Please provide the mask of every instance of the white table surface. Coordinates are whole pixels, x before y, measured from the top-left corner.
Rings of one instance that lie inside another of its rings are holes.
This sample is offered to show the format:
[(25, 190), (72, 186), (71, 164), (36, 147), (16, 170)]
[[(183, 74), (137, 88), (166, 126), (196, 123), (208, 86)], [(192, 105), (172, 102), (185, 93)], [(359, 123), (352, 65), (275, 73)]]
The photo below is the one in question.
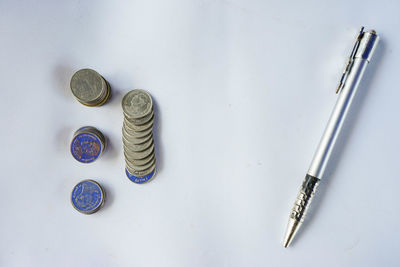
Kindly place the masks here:
[[(398, 194), (400, 185), (399, 168), (400, 71), (399, 1), (254, 1), (236, 0), (104, 1), (20, 1), (2, 0), (0, 4), (0, 24), (1, 122), (0, 266), (191, 266), (399, 266), (400, 239)], [(381, 37), (381, 41), (352, 108), (334, 155), (327, 179), (322, 182), (308, 221), (290, 248), (284, 250), (282, 242), (289, 212), (336, 99), (334, 91), (360, 25), (375, 29)], [(124, 94), (135, 87), (150, 91), (156, 103), (156, 138), (158, 173), (154, 180), (144, 185), (133, 184), (124, 175), (121, 130), (123, 116), (120, 104)], [(74, 100), (69, 88), (70, 78), (76, 70), (88, 67), (95, 69), (111, 83), (113, 99), (101, 108), (85, 107)], [(85, 125), (97, 126), (109, 138), (110, 146), (101, 159), (90, 165), (79, 164), (69, 153), (69, 144), (74, 130)], [(88, 216), (76, 212), (70, 204), (70, 193), (75, 183), (88, 178), (94, 178), (103, 185), (108, 195), (106, 204), (98, 213)]]

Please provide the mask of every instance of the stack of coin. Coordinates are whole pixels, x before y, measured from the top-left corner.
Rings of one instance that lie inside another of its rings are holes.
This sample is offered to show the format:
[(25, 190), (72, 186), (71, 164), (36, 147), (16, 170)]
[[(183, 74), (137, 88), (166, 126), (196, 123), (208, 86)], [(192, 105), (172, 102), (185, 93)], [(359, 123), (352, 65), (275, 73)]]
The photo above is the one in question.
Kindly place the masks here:
[(151, 179), (155, 174), (156, 163), (153, 136), (153, 127), (154, 115), (152, 98), (149, 93), (143, 90), (137, 89), (129, 92), (125, 95), (122, 101), (122, 105), (124, 116), (122, 132), (125, 160), (126, 174), (130, 180), (136, 183), (144, 183)]
[(85, 126), (77, 130), (74, 134), (71, 144), (71, 152), (74, 158), (78, 161), (82, 163), (90, 163), (95, 161), (102, 154), (105, 149), (106, 145), (106, 139), (100, 131), (93, 127), (89, 126)]
[(71, 201), (74, 208), (78, 211), (85, 214), (91, 214), (97, 212), (101, 208), (104, 203), (105, 193), (100, 184), (95, 181), (91, 180), (85, 180), (78, 183), (74, 188), (71, 194)]
[(82, 104), (88, 106), (100, 106), (107, 102), (110, 97), (111, 93), (111, 89), (109, 84), (100, 74), (95, 71), (91, 69), (81, 69), (72, 76), (70, 84), (71, 90), (76, 99)]

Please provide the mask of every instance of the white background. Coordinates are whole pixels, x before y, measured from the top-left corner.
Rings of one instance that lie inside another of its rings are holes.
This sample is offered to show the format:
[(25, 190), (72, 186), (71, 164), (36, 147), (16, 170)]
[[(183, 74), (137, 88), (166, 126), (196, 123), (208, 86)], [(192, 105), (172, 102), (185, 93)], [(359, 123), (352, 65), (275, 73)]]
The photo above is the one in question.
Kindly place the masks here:
[[(0, 4), (1, 145), (0, 244), (0, 266), (191, 266), (399, 266), (400, 243), (398, 194), (400, 185), (399, 170), (400, 58), (399, 17), (400, 1), (263, 1), (227, 0), (111, 1), (20, 1), (2, 0)], [(363, 80), (332, 160), (327, 179), (323, 181), (307, 222), (290, 248), (282, 248), (282, 240), (290, 210), (337, 97), (334, 91), (360, 25), (375, 29), (381, 37), (381, 42)], [(123, 94), (135, 88), (147, 89), (156, 101), (156, 138), (158, 174), (150, 183), (143, 185), (132, 184), (125, 176), (121, 137), (122, 111), (120, 104)], [(87, 67), (95, 69), (111, 83), (113, 99), (101, 108), (88, 108), (78, 103), (70, 93), (69, 82), (74, 71)], [(68, 150), (73, 131), (86, 124), (97, 127), (109, 138), (110, 146), (103, 156), (93, 164), (83, 165), (74, 160)], [(91, 177), (103, 185), (108, 195), (107, 203), (99, 213), (88, 216), (76, 212), (70, 204), (70, 192), (77, 182)]]

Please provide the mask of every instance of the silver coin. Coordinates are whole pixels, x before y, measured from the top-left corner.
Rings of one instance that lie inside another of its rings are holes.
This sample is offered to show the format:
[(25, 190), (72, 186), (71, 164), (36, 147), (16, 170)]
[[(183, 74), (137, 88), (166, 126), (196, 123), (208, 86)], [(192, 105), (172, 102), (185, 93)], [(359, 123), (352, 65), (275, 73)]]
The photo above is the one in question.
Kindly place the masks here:
[(108, 90), (108, 86), (106, 81), (100, 74), (95, 71), (91, 69), (81, 69), (72, 76), (70, 84), (71, 90), (73, 94), (81, 103), (90, 105), (94, 105), (98, 102), (103, 100), (103, 99), (107, 94)]
[(131, 161), (133, 164), (133, 161), (138, 160), (144, 159), (153, 154), (155, 154), (154, 147), (153, 145), (144, 151), (138, 152), (124, 151), (125, 159), (126, 160)]
[(108, 82), (106, 80), (107, 86), (107, 91), (104, 97), (99, 100), (99, 102), (94, 103), (96, 104), (88, 105), (89, 106), (100, 106), (106, 103), (111, 97), (111, 88)]
[(96, 128), (92, 126), (83, 126), (85, 127), (81, 127), (77, 132), (82, 133), (92, 133), (97, 135), (102, 138), (101, 139), (105, 140), (105, 138), (103, 134), (102, 135), (101, 131)]
[(126, 130), (123, 130), (122, 132), (123, 140), (125, 143), (130, 144), (141, 144), (145, 142), (150, 138), (152, 138), (152, 131), (146, 135), (138, 137), (133, 137), (126, 132)]
[(103, 78), (107, 85), (107, 90), (100, 96), (95, 100), (87, 102), (84, 102), (77, 98), (76, 99), (82, 104), (87, 106), (92, 107), (100, 106), (104, 104), (110, 99), (111, 95), (111, 88), (108, 82)]
[(127, 144), (127, 146), (132, 145), (141, 144), (147, 141), (152, 138), (152, 133), (147, 136), (145, 136), (141, 138), (128, 138), (128, 139), (124, 136), (124, 132), (122, 135), (122, 138), (123, 142)]
[(145, 91), (140, 89), (136, 89), (127, 93), (124, 97), (122, 101), (122, 107), (125, 114), (130, 118), (134, 119), (138, 119), (146, 116), (151, 112), (153, 105), (152, 99), (150, 95)]
[(125, 119), (132, 123), (133, 124), (137, 125), (138, 126), (145, 124), (150, 121), (153, 117), (154, 115), (154, 111), (152, 110), (150, 114), (142, 118), (138, 119), (134, 119), (130, 118), (124, 113), (124, 115)]
[(126, 165), (130, 167), (130, 169), (132, 169), (136, 171), (143, 171), (148, 169), (153, 166), (153, 164), (157, 163), (156, 162), (156, 160), (154, 157), (151, 161), (144, 165), (140, 166), (133, 165), (131, 162), (127, 161), (126, 160)]
[(75, 132), (74, 137), (79, 134), (84, 133), (94, 134), (94, 135), (98, 137), (102, 144), (104, 148), (105, 149), (107, 145), (107, 141), (105, 137), (102, 133), (101, 131), (100, 131), (96, 128), (92, 126), (86, 126), (82, 127)]
[(144, 152), (146, 150), (150, 149), (150, 148), (153, 144), (153, 140), (151, 139), (147, 141), (149, 142), (144, 143), (143, 146), (140, 147), (136, 150), (133, 149), (136, 148), (131, 145), (129, 145), (123, 144), (124, 152), (128, 155), (133, 154), (131, 153), (135, 153)]
[(123, 127), (126, 131), (126, 132), (134, 137), (139, 136), (143, 136), (147, 135), (144, 133), (148, 133), (152, 131), (152, 127), (150, 127), (142, 131), (135, 130), (131, 128), (125, 123), (123, 123)]
[[(150, 154), (150, 155), (143, 159), (138, 159), (136, 160), (132, 159), (128, 160), (126, 156), (125, 157), (125, 162), (127, 162), (127, 161), (133, 166), (141, 166), (145, 165), (155, 158), (155, 154), (154, 152)], [(125, 153), (123, 154), (125, 155)]]
[(150, 139), (141, 144), (130, 144), (124, 141), (124, 138), (123, 141), (124, 150), (128, 152), (140, 152), (145, 150), (149, 148), (153, 142), (153, 140), (152, 138), (148, 138)]
[(148, 129), (152, 127), (153, 127), (154, 119), (154, 114), (153, 117), (147, 122), (141, 125), (138, 125), (134, 124), (125, 118), (123, 124), (124, 122), (124, 126), (128, 129), (126, 130), (139, 131), (143, 131)]
[(138, 177), (142, 177), (147, 175), (153, 172), (154, 171), (155, 171), (156, 164), (154, 163), (151, 167), (145, 170), (141, 171), (137, 171), (131, 168), (127, 165), (126, 164), (126, 168), (130, 174)]
[(143, 159), (150, 155), (150, 154), (154, 152), (154, 144), (152, 144), (149, 148), (143, 151), (139, 152), (133, 152), (129, 151), (129, 154), (128, 151), (124, 151), (125, 157), (126, 159), (130, 160), (134, 160)]
[(129, 138), (142, 138), (152, 133), (152, 128), (148, 129), (144, 131), (138, 132), (140, 131), (127, 131), (127, 128), (123, 127), (123, 134), (125, 134), (126, 139), (129, 140), (131, 139)]

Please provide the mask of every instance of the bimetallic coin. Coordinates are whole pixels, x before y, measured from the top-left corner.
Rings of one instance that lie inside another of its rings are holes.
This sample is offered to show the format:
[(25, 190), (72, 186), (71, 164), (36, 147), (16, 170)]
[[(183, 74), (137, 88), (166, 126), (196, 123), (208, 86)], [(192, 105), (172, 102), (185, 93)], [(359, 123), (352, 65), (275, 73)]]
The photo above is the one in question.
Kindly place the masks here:
[(125, 171), (125, 172), (127, 176), (131, 181), (139, 184), (147, 182), (152, 179), (155, 175), (156, 173), (156, 169), (152, 170), (154, 171), (142, 177), (138, 177), (131, 174), (129, 172), (126, 168)]
[(142, 118), (146, 116), (152, 111), (153, 105), (152, 99), (150, 95), (145, 91), (140, 89), (136, 89), (127, 93), (124, 97), (122, 101), (122, 107), (125, 115), (130, 118), (134, 119), (138, 119)]
[(143, 159), (150, 155), (150, 154), (154, 152), (154, 144), (152, 144), (149, 148), (141, 152), (131, 152), (125, 151), (125, 155), (126, 159), (131, 160)]
[(82, 163), (90, 163), (95, 161), (102, 153), (104, 151), (105, 145), (102, 141), (96, 134), (90, 133), (79, 133), (75, 135), (71, 143), (71, 153), (75, 159)]
[(74, 188), (71, 194), (71, 202), (74, 208), (78, 211), (84, 214), (91, 214), (99, 210), (104, 203), (105, 196), (105, 192), (98, 183), (92, 180), (84, 180), (77, 184)]
[(136, 177), (143, 177), (151, 173), (155, 170), (155, 165), (154, 163), (151, 167), (145, 170), (141, 171), (137, 171), (133, 169), (132, 169), (127, 165), (126, 164), (126, 169), (129, 173), (130, 174)]

